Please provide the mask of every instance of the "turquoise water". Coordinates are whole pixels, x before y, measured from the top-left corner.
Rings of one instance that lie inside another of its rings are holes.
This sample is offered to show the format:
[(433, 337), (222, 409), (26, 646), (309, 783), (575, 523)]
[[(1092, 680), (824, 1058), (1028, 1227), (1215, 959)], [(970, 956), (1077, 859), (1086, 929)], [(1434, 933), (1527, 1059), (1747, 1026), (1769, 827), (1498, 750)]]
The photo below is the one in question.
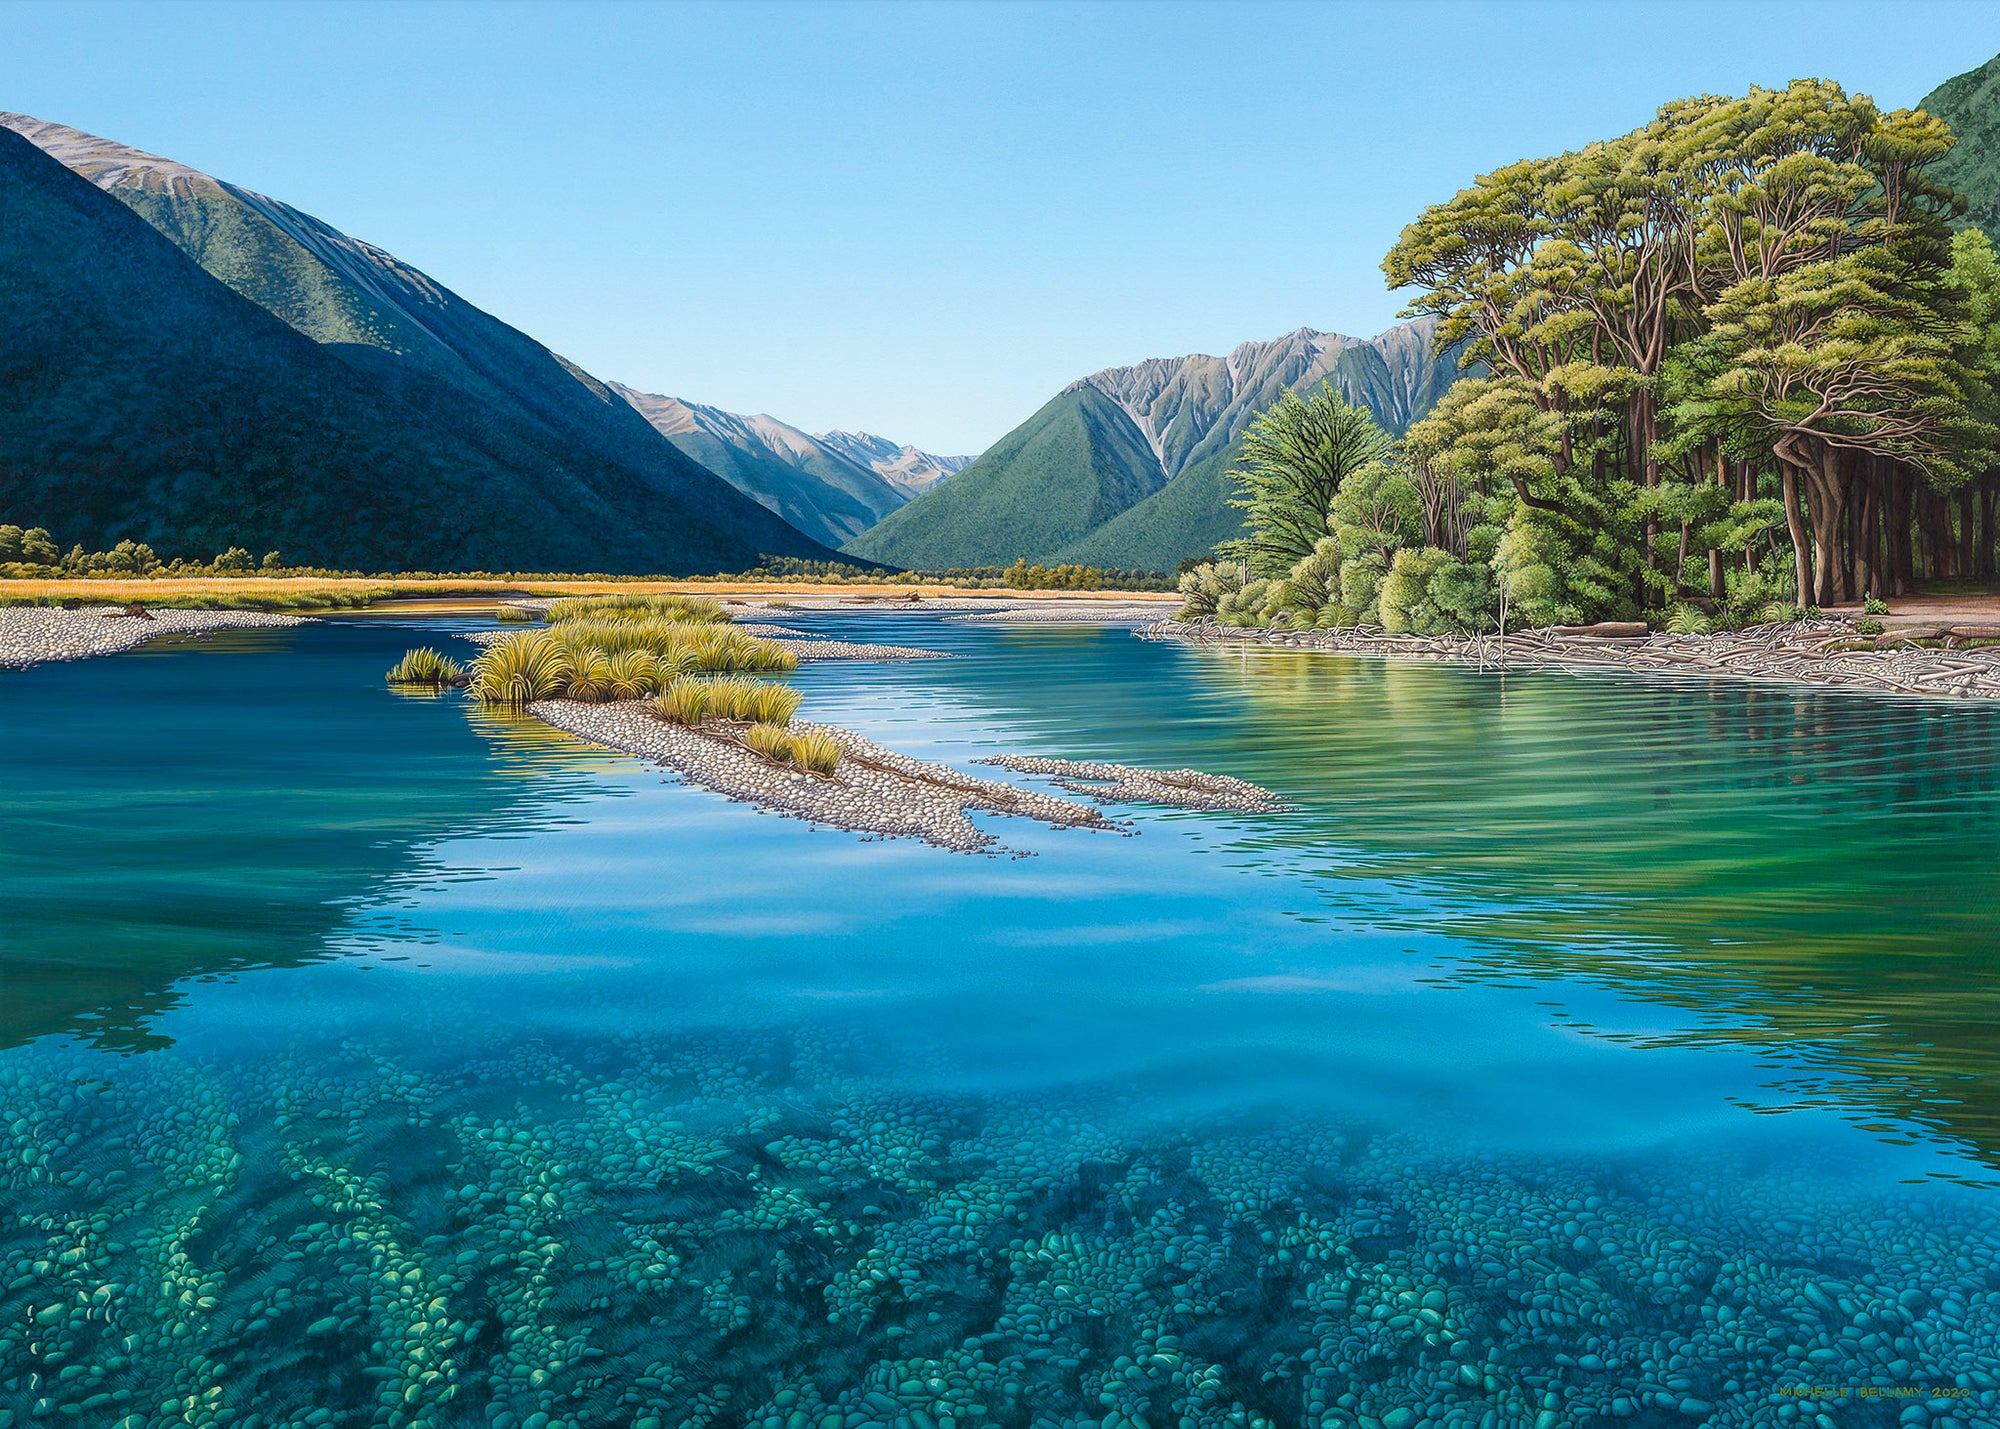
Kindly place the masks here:
[(953, 649), (954, 661), (803, 669), (806, 713), (957, 767), (1002, 751), (1205, 768), (1265, 783), (1297, 806), (1275, 817), (1130, 810), (1137, 837), (991, 821), (1011, 857), (973, 858), (816, 828), (738, 805), (527, 722), (382, 688), (393, 657), (469, 622), (373, 617), (230, 635), (0, 678), (0, 1429), (33, 1423), (908, 1426), (1985, 1423), (2000, 1414), (1996, 1058), (2000, 721), (1992, 711), (1765, 689), (1183, 650), (1114, 631), (962, 626), (880, 614), (862, 637)]

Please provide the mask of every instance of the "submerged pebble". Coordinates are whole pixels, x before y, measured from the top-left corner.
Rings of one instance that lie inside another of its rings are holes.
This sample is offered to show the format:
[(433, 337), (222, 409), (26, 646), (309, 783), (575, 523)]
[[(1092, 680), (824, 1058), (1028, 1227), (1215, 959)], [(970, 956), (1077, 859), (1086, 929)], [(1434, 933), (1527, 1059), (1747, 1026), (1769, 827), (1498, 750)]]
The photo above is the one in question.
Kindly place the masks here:
[(564, 1056), (534, 1040), (469, 1042), (442, 1023), (421, 1047), (379, 1045), (338, 1027), (262, 1067), (157, 1054), (115, 1068), (79, 1050), (35, 1047), (0, 1054), (0, 1428), (33, 1422), (250, 1425), (759, 1426), (776, 1429), (1002, 1425), (1243, 1426), (1990, 1423), (2000, 1414), (2000, 1216), (1942, 1190), (1876, 1196), (1705, 1165), (1611, 1169), (1336, 1126), (1188, 1127), (1120, 1121), (1115, 1106), (905, 1091), (857, 1070), (864, 1048), (811, 1034), (623, 1035)]

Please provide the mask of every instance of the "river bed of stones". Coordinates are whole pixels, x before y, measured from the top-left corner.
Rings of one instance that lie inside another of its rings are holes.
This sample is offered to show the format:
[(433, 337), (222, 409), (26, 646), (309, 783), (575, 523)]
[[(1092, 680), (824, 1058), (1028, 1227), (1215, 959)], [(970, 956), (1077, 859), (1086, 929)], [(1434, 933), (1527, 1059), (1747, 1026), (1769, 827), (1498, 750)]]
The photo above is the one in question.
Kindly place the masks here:
[(169, 1051), (115, 1060), (52, 1044), (0, 1052), (0, 1426), (481, 1426), (485, 1429), (974, 1429), (1209, 1429), (1768, 1425), (1973, 1427), (2000, 1418), (2000, 1226), (1984, 1201), (1921, 1187), (1875, 1197), (1842, 1190), (1806, 1169), (1760, 1178), (1701, 1162), (1615, 1166), (1473, 1150), (1396, 1133), (1298, 1123), (1244, 1127), (1145, 1124), (1108, 1103), (913, 1091), (868, 1072), (865, 1047), (817, 1032), (627, 1033), (560, 1049), (443, 1002), (392, 1041), (337, 1022), (258, 1062)]
[(304, 617), (251, 611), (150, 609), (142, 616), (127, 615), (125, 607), (98, 607), (79, 609), (0, 605), (0, 669), (24, 669), (43, 662), (62, 662), (121, 652), (163, 635), (200, 635), (231, 628), (290, 626), (304, 623)]
[[(1970, 627), (1963, 638), (1951, 628), (1894, 630), (1862, 637), (1851, 620), (1829, 618), (1700, 635), (1655, 632), (1611, 637), (1558, 629), (1469, 636), (1391, 635), (1377, 628), (1334, 630), (1220, 626), (1212, 623), (1157, 622), (1136, 631), (1142, 637), (1220, 648), (1257, 646), (1480, 666), (1484, 668), (1615, 669), (1651, 675), (1789, 682), (1821, 687), (1949, 699), (2000, 699), (2000, 644), (1962, 645), (1961, 639), (1990, 640), (2000, 635), (2000, 628)], [(1946, 641), (1960, 648), (1934, 648), (1916, 643), (1919, 638)]]

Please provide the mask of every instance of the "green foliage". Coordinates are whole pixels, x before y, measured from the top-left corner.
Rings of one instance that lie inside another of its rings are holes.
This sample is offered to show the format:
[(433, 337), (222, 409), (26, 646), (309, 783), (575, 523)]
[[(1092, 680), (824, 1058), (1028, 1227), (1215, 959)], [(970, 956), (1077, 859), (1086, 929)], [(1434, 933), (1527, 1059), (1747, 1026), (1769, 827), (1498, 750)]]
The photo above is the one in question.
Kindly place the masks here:
[(1889, 613), (1889, 607), (1886, 602), (1871, 595), (1864, 599), (1864, 613), (1870, 615), (1885, 615)]
[(463, 666), (429, 647), (410, 650), (387, 673), (387, 682), (392, 685), (418, 685), (440, 688), (458, 683), (466, 675)]
[(1885, 628), (1881, 621), (1871, 618), (1864, 618), (1856, 623), (1855, 629), (1858, 634), (1872, 636), (1884, 634)]
[(1381, 584), (1379, 596), (1380, 622), (1387, 632), (1435, 635), (1492, 625), (1493, 592), (1488, 572), (1435, 548), (1405, 549), (1397, 551)]
[(1686, 635), (1706, 635), (1712, 632), (1714, 625), (1710, 618), (1698, 608), (1691, 605), (1683, 604), (1674, 607), (1665, 624), (1667, 633)]
[(1313, 551), (1319, 540), (1331, 533), (1335, 499), (1347, 477), (1381, 460), (1390, 450), (1390, 440), (1365, 408), (1351, 405), (1325, 381), (1309, 398), (1288, 389), (1250, 425), (1232, 475), (1238, 491), (1228, 504), (1244, 512), (1250, 535), (1221, 546), (1223, 555), (1244, 561), (1257, 576), (1280, 575)]
[(1221, 599), (1241, 591), (1246, 579), (1246, 572), (1241, 564), (1230, 561), (1199, 564), (1179, 577), (1178, 588), (1184, 602), (1176, 618), (1184, 621), (1216, 616)]

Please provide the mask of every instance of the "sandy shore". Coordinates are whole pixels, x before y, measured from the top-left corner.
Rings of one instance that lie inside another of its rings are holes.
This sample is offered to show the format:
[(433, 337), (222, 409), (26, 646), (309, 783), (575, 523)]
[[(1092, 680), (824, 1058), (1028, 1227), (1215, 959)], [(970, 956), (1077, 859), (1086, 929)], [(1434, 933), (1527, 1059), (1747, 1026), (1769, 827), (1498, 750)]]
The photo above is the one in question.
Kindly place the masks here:
[(304, 623), (305, 617), (249, 611), (160, 609), (148, 611), (148, 618), (124, 617), (121, 607), (108, 606), (73, 610), (42, 607), (0, 606), (0, 669), (24, 669), (43, 662), (60, 662), (122, 652), (159, 636), (171, 634), (200, 634), (228, 628), (288, 626)]
[(1907, 622), (1878, 637), (1860, 636), (1849, 618), (1832, 618), (1697, 636), (1661, 633), (1615, 638), (1547, 630), (1472, 637), (1429, 637), (1385, 634), (1377, 630), (1303, 631), (1160, 622), (1139, 630), (1141, 637), (1212, 646), (1260, 647), (1475, 665), (1485, 668), (1618, 669), (1651, 675), (1765, 681), (1952, 699), (2000, 699), (2000, 646), (1935, 650), (1910, 643), (1918, 637), (1980, 638), (1950, 633), (1980, 628)]

